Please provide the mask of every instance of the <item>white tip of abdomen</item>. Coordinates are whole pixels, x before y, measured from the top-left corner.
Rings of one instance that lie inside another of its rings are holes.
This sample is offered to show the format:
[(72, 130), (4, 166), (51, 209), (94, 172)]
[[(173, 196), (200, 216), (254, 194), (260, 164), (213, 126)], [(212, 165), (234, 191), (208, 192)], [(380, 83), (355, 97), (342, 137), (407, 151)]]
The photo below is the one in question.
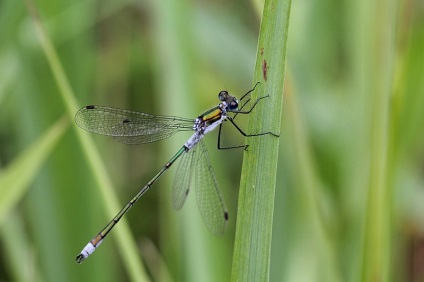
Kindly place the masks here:
[(76, 257), (76, 261), (77, 263), (81, 263), (83, 261), (90, 255), (94, 252), (97, 247), (101, 244), (102, 240), (101, 240), (94, 246), (91, 241), (84, 247), (80, 254)]

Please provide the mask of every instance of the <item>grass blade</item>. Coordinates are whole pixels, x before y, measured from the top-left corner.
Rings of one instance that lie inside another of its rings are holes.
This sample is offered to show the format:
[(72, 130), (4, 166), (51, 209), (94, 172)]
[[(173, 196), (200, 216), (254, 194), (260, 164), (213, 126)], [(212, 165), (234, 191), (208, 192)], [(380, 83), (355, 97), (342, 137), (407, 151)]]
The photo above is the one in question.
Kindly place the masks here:
[[(241, 179), (234, 255), (233, 260), (232, 281), (268, 281), (270, 258), (272, 227), (275, 188), (279, 143), (279, 137), (267, 136), (248, 138), (249, 148), (244, 157)], [(272, 131), (279, 134), (280, 132), (285, 64), (287, 36), (291, 1), (273, 0), (267, 0), (265, 3), (258, 44), (254, 82), (260, 81), (262, 85), (254, 92), (253, 99), (270, 94), (262, 104), (257, 106), (249, 117), (249, 133)]]
[(374, 1), (361, 3), (368, 12), (365, 16), (366, 39), (363, 48), (370, 50), (364, 58), (368, 60), (364, 64), (366, 76), (366, 87), (365, 91), (368, 95), (370, 104), (368, 108), (369, 124), (367, 128), (370, 139), (370, 158), (369, 179), (365, 209), (365, 226), (363, 246), (362, 281), (389, 281), (390, 271), (391, 238), (386, 234), (392, 234), (391, 229), (392, 185), (389, 173), (390, 169), (389, 132), (390, 126), (389, 117), (392, 89), (392, 80), (394, 71), (395, 43), (395, 29), (396, 1)]
[(0, 177), (0, 187), (2, 187), (0, 191), (0, 225), (5, 218), (7, 214), (19, 201), (28, 189), (29, 185), (41, 167), (45, 160), (50, 154), (54, 147), (57, 143), (67, 127), (68, 123), (66, 119), (63, 118), (58, 121), (36, 142), (29, 147), (14, 160), (2, 173)]
[[(34, 25), (42, 47), (53, 73), (65, 103), (69, 117), (73, 120), (76, 112), (78, 108), (75, 96), (63, 69), (58, 56), (49, 38), (45, 32), (38, 17), (35, 7), (31, 0), (26, 1), (29, 12), (32, 16)], [(108, 217), (112, 218), (120, 210), (121, 204), (117, 201), (118, 197), (114, 193), (112, 182), (101, 159), (96, 147), (88, 134), (79, 129), (76, 132), (89, 163), (92, 168), (95, 179), (98, 183), (97, 187), (103, 199), (105, 211)], [(124, 218), (120, 223), (120, 227), (115, 230), (118, 245), (130, 277), (135, 281), (147, 281), (148, 279), (137, 251), (137, 247), (134, 239), (131, 235), (129, 227)], [(85, 243), (83, 242), (81, 248)]]

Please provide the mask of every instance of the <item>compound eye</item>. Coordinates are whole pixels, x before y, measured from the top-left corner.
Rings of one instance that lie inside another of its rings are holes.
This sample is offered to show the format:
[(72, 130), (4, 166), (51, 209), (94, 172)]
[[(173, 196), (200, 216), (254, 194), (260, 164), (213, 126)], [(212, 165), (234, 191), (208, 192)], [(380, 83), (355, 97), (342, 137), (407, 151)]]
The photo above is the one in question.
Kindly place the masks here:
[(238, 109), (238, 101), (236, 100), (232, 101), (231, 101), (228, 106), (231, 111), (234, 111)]
[(225, 91), (221, 91), (218, 96), (218, 97), (220, 101), (224, 101), (226, 100), (228, 96), (228, 92), (224, 90)]

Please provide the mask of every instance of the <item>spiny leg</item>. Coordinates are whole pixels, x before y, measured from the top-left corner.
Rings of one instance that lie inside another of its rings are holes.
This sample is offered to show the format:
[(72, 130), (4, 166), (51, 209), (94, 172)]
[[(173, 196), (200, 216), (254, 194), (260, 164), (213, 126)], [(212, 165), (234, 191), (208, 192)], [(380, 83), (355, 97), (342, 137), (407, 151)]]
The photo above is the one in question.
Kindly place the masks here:
[(254, 134), (247, 134), (234, 122), (233, 118), (229, 117), (227, 119), (233, 124), (242, 135), (246, 137), (250, 137), (266, 135), (272, 135), (276, 137), (279, 137), (280, 135), (269, 131), (267, 132), (258, 133)]
[(242, 100), (250, 93), (254, 91), (258, 84), (260, 84), (260, 82), (257, 82), (253, 88), (243, 95), (240, 99), (241, 100)]
[(259, 101), (265, 98), (267, 98), (270, 96), (268, 95), (260, 97), (259, 97), (248, 111), (231, 111), (237, 114), (234, 117), (238, 114), (248, 114), (255, 108)]
[(218, 141), (217, 146), (218, 150), (237, 149), (235, 148), (244, 148), (245, 151), (249, 145), (242, 145), (226, 147), (221, 147), (221, 129), (223, 124), (220, 124), (218, 134)]

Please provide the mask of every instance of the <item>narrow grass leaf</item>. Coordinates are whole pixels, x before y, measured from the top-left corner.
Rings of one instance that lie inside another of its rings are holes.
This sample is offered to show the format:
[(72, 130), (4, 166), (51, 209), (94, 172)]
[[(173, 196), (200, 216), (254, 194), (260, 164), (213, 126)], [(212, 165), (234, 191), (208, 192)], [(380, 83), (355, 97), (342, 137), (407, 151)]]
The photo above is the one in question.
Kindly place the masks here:
[[(44, 30), (39, 19), (38, 14), (31, 0), (26, 1), (29, 12), (33, 19), (34, 26), (38, 37), (52, 71), (53, 75), (57, 82), (61, 94), (66, 106), (69, 117), (73, 120), (76, 112), (78, 108), (75, 96), (64, 71), (56, 51)], [(94, 177), (98, 184), (97, 187), (103, 199), (104, 207), (106, 213), (108, 217), (112, 218), (121, 207), (114, 192), (113, 185), (94, 143), (87, 133), (81, 130), (75, 126), (77, 135), (78, 136), (87, 159), (94, 173)], [(137, 251), (137, 246), (134, 239), (131, 234), (129, 227), (124, 218), (120, 223), (120, 226), (114, 230), (118, 245), (120, 251), (129, 275), (133, 281), (149, 281), (148, 277), (144, 269)]]
[[(279, 138), (271, 135), (247, 138), (248, 149), (244, 156), (241, 180), (232, 274), (232, 281), (269, 281), (269, 273), (273, 212), (279, 143)], [(252, 96), (252, 100), (268, 95), (250, 114), (248, 132), (253, 133), (265, 132), (270, 131), (280, 135), (281, 118), (287, 37), (291, 0), (267, 0), (265, 3), (258, 43), (254, 82), (262, 82)]]
[(0, 225), (12, 208), (13, 209), (20, 200), (25, 194), (29, 187), (29, 185), (34, 178), (46, 159), (50, 154), (60, 138), (63, 134), (68, 125), (68, 120), (64, 118), (59, 120), (44, 134), (34, 143), (30, 146), (17, 157), (13, 161), (2, 173), (0, 177)]

